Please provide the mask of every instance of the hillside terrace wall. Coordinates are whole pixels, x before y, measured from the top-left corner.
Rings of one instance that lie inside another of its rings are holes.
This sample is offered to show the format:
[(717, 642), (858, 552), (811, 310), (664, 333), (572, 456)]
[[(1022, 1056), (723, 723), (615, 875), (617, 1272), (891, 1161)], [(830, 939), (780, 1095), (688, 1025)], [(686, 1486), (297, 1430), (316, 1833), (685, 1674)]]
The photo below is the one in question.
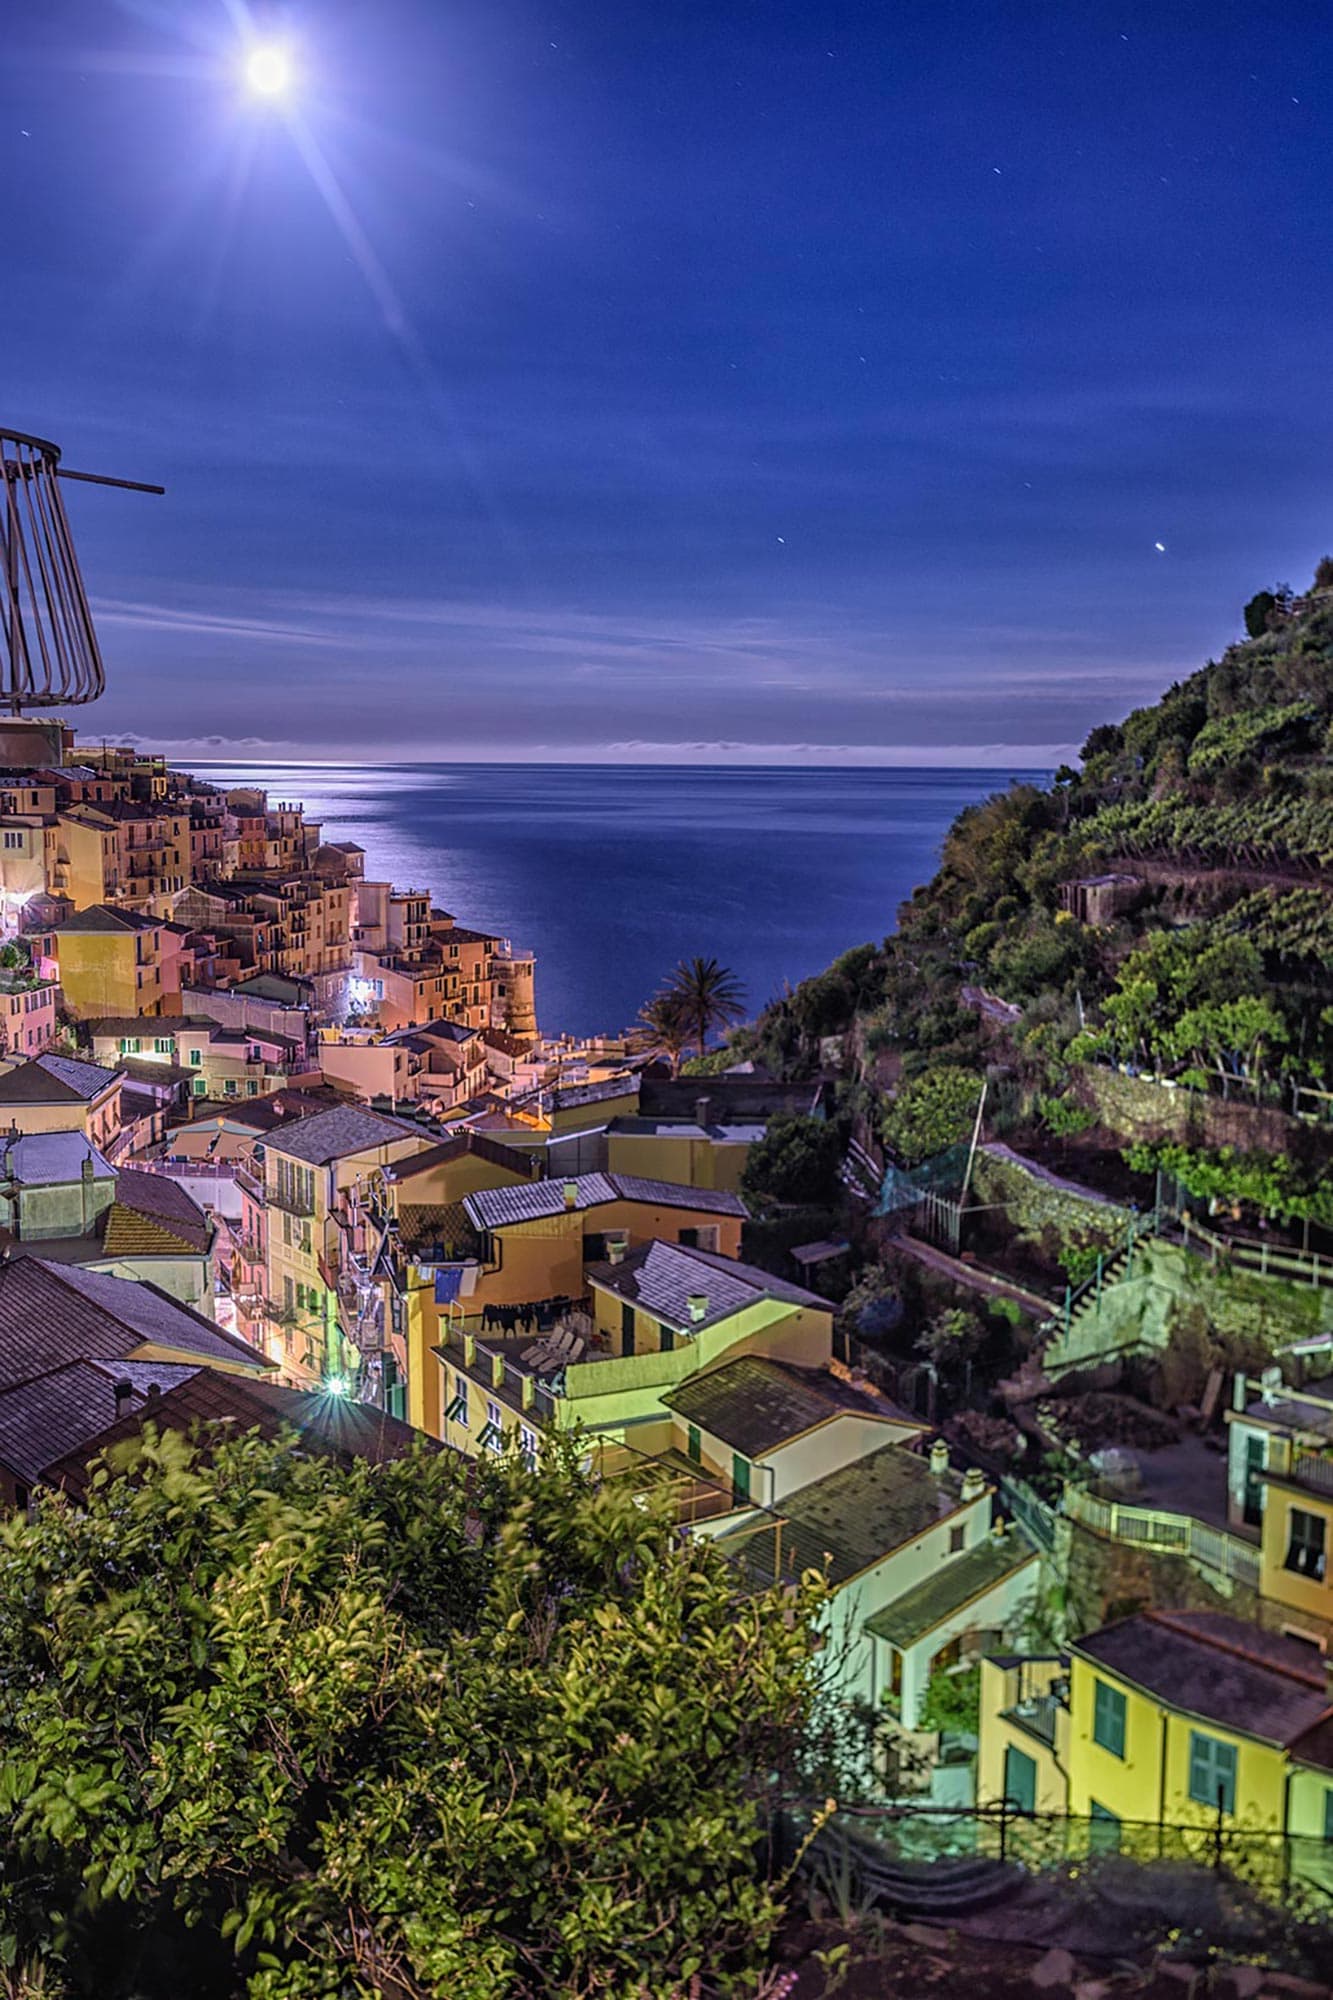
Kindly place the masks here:
[(1015, 1235), (1034, 1242), (1069, 1244), (1103, 1244), (1108, 1250), (1124, 1243), (1132, 1211), (1044, 1170), (1004, 1147), (981, 1147), (974, 1161), (972, 1186), (978, 1201), (985, 1206), (1004, 1205), (1006, 1224)]
[(1075, 1065), (1072, 1093), (1077, 1100), (1097, 1112), (1101, 1123), (1123, 1142), (1167, 1140), (1199, 1147), (1217, 1148), (1229, 1144), (1241, 1150), (1307, 1154), (1319, 1141), (1315, 1129), (1277, 1109), (1178, 1088), (1093, 1064)]

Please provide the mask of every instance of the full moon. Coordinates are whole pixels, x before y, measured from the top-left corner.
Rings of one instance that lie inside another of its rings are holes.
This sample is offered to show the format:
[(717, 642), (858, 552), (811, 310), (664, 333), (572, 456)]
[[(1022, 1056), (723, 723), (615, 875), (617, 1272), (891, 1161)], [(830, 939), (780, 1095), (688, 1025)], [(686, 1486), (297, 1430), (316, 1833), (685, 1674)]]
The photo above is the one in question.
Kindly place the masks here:
[(255, 48), (248, 54), (245, 66), (246, 83), (254, 94), (269, 97), (285, 96), (291, 87), (292, 73), (290, 60), (286, 50), (274, 45), (263, 45)]

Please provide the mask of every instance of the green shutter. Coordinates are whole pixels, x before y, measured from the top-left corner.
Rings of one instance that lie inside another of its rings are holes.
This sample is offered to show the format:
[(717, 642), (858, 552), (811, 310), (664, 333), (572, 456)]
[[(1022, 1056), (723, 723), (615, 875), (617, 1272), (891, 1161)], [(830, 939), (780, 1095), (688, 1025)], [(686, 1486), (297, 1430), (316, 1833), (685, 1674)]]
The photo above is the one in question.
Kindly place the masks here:
[(1226, 1813), (1234, 1813), (1238, 1754), (1234, 1746), (1198, 1731), (1192, 1731), (1190, 1739), (1189, 1790), (1192, 1801)]
[(748, 1503), (750, 1496), (751, 1468), (749, 1461), (738, 1454), (732, 1454), (732, 1497), (735, 1504)]
[(1098, 1678), (1095, 1682), (1093, 1736), (1096, 1743), (1118, 1758), (1125, 1758), (1126, 1700), (1123, 1693)]
[(636, 1333), (635, 1310), (632, 1304), (623, 1302), (621, 1312), (622, 1355), (631, 1356), (635, 1354)]
[(1011, 1807), (1023, 1813), (1035, 1812), (1036, 1797), (1037, 1769), (1035, 1760), (1012, 1745), (1006, 1749), (1004, 1772), (1005, 1801)]
[(687, 1430), (687, 1455), (692, 1462), (697, 1465), (701, 1464), (701, 1435), (697, 1426), (690, 1424)]

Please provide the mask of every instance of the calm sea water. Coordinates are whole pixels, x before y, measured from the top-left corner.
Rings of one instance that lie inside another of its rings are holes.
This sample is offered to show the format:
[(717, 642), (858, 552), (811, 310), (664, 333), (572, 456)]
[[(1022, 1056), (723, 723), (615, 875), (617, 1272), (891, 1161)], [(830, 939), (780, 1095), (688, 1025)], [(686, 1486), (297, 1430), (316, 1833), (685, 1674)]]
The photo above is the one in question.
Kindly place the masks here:
[(214, 764), (197, 767), (213, 781), (265, 786), (273, 800), (300, 800), (330, 839), (354, 839), (367, 849), (367, 875), (426, 890), (463, 923), (494, 930), (537, 952), (537, 1009), (545, 1032), (621, 1030), (680, 957), (714, 954), (741, 978), (752, 1010), (856, 944), (882, 938), (894, 927), (897, 905), (934, 872), (946, 828), (963, 807), (1021, 776), (1046, 781), (1046, 773), (1013, 770), (405, 765), (361, 769), (339, 764)]

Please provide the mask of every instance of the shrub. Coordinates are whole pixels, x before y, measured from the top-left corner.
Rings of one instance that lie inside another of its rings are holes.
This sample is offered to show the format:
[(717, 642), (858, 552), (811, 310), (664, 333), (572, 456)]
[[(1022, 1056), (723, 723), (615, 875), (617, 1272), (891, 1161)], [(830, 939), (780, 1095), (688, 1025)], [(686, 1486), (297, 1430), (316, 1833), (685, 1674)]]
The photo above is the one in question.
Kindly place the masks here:
[(678, 1996), (701, 1966), (730, 1994), (756, 1973), (779, 1909), (754, 1865), (755, 1797), (811, 1710), (816, 1585), (738, 1599), (730, 1566), (706, 1540), (683, 1537), (659, 1509), (580, 1475), (575, 1446), (552, 1446), (533, 1473), (512, 1457), (479, 1463), (425, 1451), (384, 1467), (301, 1456), (292, 1439), (212, 1441), (211, 1450), (149, 1430), (99, 1475), (84, 1512), (51, 1495), (0, 1530), (0, 1966), (44, 1953), (81, 1993), (166, 2000), (191, 1992), (279, 2000), (344, 2000), (380, 1992), (440, 2000)]
[(886, 1109), (883, 1121), (883, 1139), (909, 1164), (915, 1164), (967, 1138), (972, 1128), (982, 1087), (981, 1080), (974, 1072), (950, 1065), (942, 1065), (926, 1071), (904, 1084)]

